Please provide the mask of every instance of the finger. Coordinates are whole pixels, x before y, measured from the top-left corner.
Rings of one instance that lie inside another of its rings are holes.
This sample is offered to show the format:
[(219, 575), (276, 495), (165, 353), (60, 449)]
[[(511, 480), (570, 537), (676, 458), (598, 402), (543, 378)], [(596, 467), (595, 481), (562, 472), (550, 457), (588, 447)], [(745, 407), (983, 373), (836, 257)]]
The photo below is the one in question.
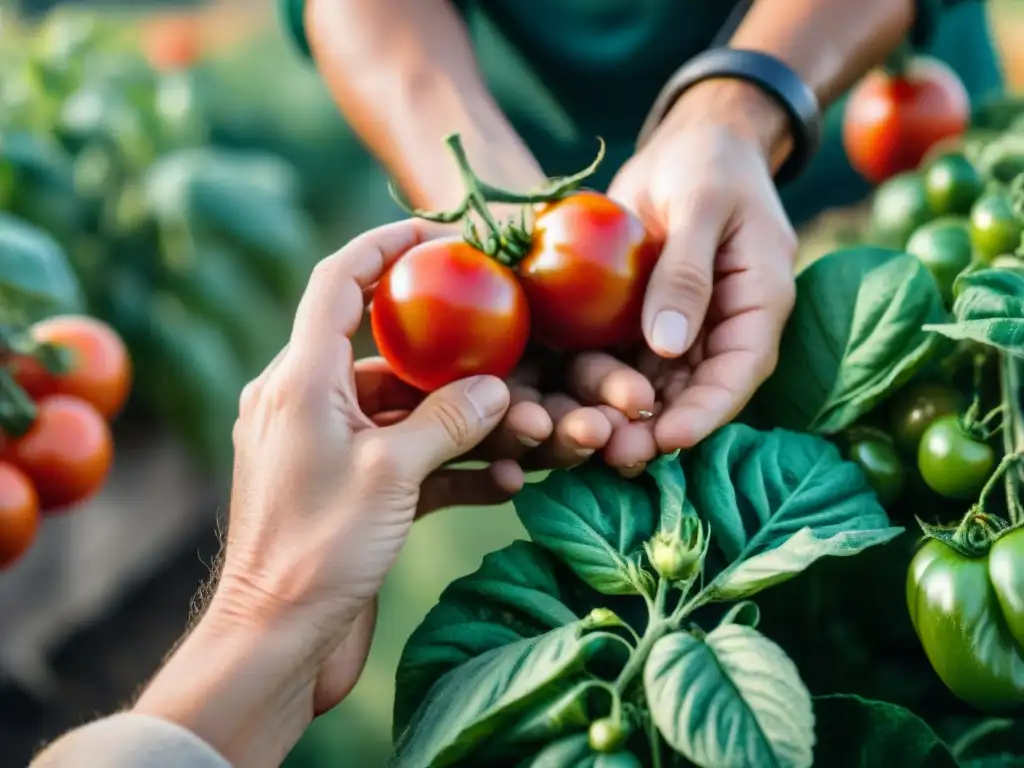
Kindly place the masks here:
[(535, 469), (547, 469), (576, 466), (604, 447), (611, 435), (612, 429), (608, 419), (597, 407), (581, 407), (578, 402), (564, 395), (552, 395), (544, 399), (544, 404), (555, 426), (551, 438), (529, 455), (525, 460), (529, 467)]
[(386, 440), (386, 449), (392, 454), (390, 463), (402, 476), (401, 480), (421, 482), (435, 470), (475, 448), (499, 423), (509, 407), (510, 393), (504, 382), (493, 376), (477, 376), (454, 382), (432, 393), (403, 421), (378, 431), (377, 437)]
[(416, 408), (426, 396), (423, 392), (405, 383), (396, 375), (387, 361), (380, 357), (371, 357), (358, 360), (354, 363), (356, 391), (360, 409), (376, 421), (376, 415), (388, 411), (410, 411)]
[(426, 222), (407, 220), (374, 229), (353, 240), (336, 253), (320, 261), (314, 269), (297, 310), (290, 342), (291, 356), (309, 376), (316, 371), (336, 371), (340, 363), (347, 363), (351, 356), (349, 338), (360, 325), (364, 309), (362, 290), (376, 282), (392, 263), (411, 248), (431, 238), (437, 231)]
[(682, 196), (678, 216), (669, 228), (662, 253), (649, 281), (642, 316), (644, 334), (649, 347), (660, 356), (667, 358), (679, 357), (690, 347), (705, 318), (714, 285), (714, 264), (717, 251), (727, 235), (726, 228), (731, 210), (725, 197), (702, 190), (694, 190)]
[(600, 352), (590, 352), (577, 355), (570, 361), (566, 371), (567, 385), (570, 393), (583, 402), (594, 405), (607, 405), (616, 408), (632, 419), (640, 418), (651, 412), (655, 399), (655, 390), (648, 379), (622, 361), (606, 353)]
[(517, 402), (516, 388), (512, 387), (512, 404), (498, 428), (488, 436), (478, 448), (471, 452), (470, 458), (489, 460), (520, 458), (528, 451), (538, 446), (549, 438), (553, 431), (553, 424), (547, 411), (537, 402), (521, 399)]
[(459, 506), (488, 506), (502, 504), (510, 500), (525, 482), (523, 470), (513, 461), (502, 461), (480, 469), (447, 469), (439, 470), (430, 475), (422, 485), (417, 513), (418, 518), (440, 509)]
[(658, 455), (658, 447), (654, 437), (654, 422), (632, 422), (614, 429), (602, 455), (606, 463), (619, 470), (625, 476), (635, 476), (642, 472), (647, 462), (652, 460)]
[[(752, 273), (739, 273), (726, 279), (733, 284), (723, 284), (723, 292), (736, 297), (726, 301), (751, 302), (752, 308), (733, 315), (716, 326), (708, 335), (705, 344), (705, 356), (681, 391), (665, 393), (671, 398), (655, 426), (655, 437), (660, 450), (667, 452), (681, 448), (689, 448), (737, 415), (774, 368), (786, 315), (785, 289), (779, 289), (783, 296), (781, 303), (775, 298), (758, 297), (761, 286), (770, 282)], [(758, 303), (764, 304), (764, 308), (755, 308)]]

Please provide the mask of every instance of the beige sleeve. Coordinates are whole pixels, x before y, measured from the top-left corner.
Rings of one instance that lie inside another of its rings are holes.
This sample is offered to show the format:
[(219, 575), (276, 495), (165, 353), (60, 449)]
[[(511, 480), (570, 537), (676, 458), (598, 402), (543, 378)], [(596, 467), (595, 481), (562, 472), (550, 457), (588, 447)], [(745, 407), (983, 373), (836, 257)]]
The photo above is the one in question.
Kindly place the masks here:
[(213, 748), (189, 730), (167, 721), (141, 714), (120, 713), (89, 723), (67, 733), (51, 744), (34, 759), (29, 768), (78, 768), (87, 765), (91, 768), (231, 768), (230, 764)]

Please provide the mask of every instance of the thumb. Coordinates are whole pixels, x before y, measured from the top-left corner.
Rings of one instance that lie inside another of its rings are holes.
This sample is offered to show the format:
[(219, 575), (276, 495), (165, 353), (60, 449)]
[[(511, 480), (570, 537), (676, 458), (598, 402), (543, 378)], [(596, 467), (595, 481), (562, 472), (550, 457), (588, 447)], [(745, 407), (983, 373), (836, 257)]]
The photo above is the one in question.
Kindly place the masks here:
[(474, 448), (496, 427), (509, 407), (510, 395), (508, 388), (502, 380), (492, 376), (476, 376), (454, 382), (432, 393), (403, 421), (385, 429), (403, 467), (420, 482), (437, 469)]
[(709, 216), (693, 216), (689, 220), (669, 229), (662, 253), (649, 281), (644, 303), (642, 320), (645, 338), (652, 351), (664, 358), (678, 357), (689, 349), (704, 321), (711, 298), (714, 281), (714, 267), (721, 231), (717, 218)]

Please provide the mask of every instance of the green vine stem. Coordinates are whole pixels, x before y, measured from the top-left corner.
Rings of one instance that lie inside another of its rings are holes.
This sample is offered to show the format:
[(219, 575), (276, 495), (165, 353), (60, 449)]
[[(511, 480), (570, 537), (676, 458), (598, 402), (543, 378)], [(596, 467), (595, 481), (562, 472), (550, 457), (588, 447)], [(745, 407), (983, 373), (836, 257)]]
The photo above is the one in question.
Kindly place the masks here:
[[(1000, 358), (1001, 378), (1001, 394), (1002, 404), (1006, 409), (1003, 422), (1003, 443), (1005, 457), (1018, 456), (1024, 452), (1024, 404), (1022, 400), (1021, 361), (1005, 353)], [(1004, 481), (1009, 519), (1012, 527), (1024, 524), (1024, 512), (1021, 508), (1021, 494), (1024, 489), (1024, 475), (1020, 461), (1011, 471), (1004, 471)]]
[[(524, 258), (530, 247), (531, 235), (527, 230), (525, 209), (518, 222), (499, 223), (489, 209), (489, 204), (513, 204), (525, 207), (554, 202), (577, 190), (585, 180), (594, 174), (603, 160), (606, 146), (600, 137), (598, 154), (588, 167), (575, 174), (549, 179), (547, 183), (531, 192), (520, 194), (501, 189), (480, 179), (473, 170), (465, 151), (460, 134), (454, 133), (445, 138), (445, 142), (457, 165), (465, 192), (462, 202), (452, 210), (436, 212), (412, 207), (399, 193), (393, 182), (389, 182), (388, 191), (394, 201), (409, 215), (429, 221), (446, 224), (464, 221), (464, 239), (473, 246), (511, 268)], [(474, 212), (486, 227), (486, 236), (481, 238), (474, 223), (469, 217)]]
[(30, 430), (37, 416), (37, 407), (25, 391), (15, 380), (7, 368), (0, 365), (0, 431), (11, 437), (21, 437)]
[(913, 58), (914, 54), (912, 46), (907, 42), (903, 42), (894, 50), (890, 54), (883, 65), (884, 70), (893, 77), (903, 77), (906, 73)]

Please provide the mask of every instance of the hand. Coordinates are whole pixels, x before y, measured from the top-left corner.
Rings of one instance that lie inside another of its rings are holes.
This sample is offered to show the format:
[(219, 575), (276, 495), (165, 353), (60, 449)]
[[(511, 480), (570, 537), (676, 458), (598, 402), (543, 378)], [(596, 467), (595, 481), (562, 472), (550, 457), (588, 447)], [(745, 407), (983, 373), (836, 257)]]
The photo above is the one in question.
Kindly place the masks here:
[(621, 463), (647, 461), (659, 452), (691, 447), (737, 415), (776, 364), (781, 334), (795, 299), (794, 268), (796, 238), (772, 181), (772, 155), (784, 140), (786, 119), (778, 107), (753, 86), (736, 81), (709, 81), (686, 92), (647, 145), (620, 170), (608, 193), (638, 214), (654, 236), (664, 239), (664, 250), (650, 282), (643, 311), (643, 330), (650, 352), (642, 355), (637, 367), (649, 377), (658, 391), (661, 411), (652, 425), (634, 423), (616, 431), (605, 450)]
[(484, 376), (458, 381), (419, 401), (377, 362), (354, 363), (351, 338), (363, 318), (363, 295), (393, 260), (428, 236), (431, 229), (414, 222), (404, 222), (367, 233), (318, 265), (300, 305), (289, 344), (243, 394), (234, 434), (236, 453), (229, 528), (221, 577), (204, 618), (136, 705), (136, 711), (163, 717), (195, 731), (235, 763), (270, 764), (281, 760), (313, 716), (335, 706), (353, 687), (367, 656), (375, 618), (375, 597), (418, 515), (456, 499), (503, 500), (523, 485), (522, 471), (514, 461), (500, 461), (483, 470), (441, 469), (476, 446), (497, 426), (509, 407), (510, 393), (502, 380)]

